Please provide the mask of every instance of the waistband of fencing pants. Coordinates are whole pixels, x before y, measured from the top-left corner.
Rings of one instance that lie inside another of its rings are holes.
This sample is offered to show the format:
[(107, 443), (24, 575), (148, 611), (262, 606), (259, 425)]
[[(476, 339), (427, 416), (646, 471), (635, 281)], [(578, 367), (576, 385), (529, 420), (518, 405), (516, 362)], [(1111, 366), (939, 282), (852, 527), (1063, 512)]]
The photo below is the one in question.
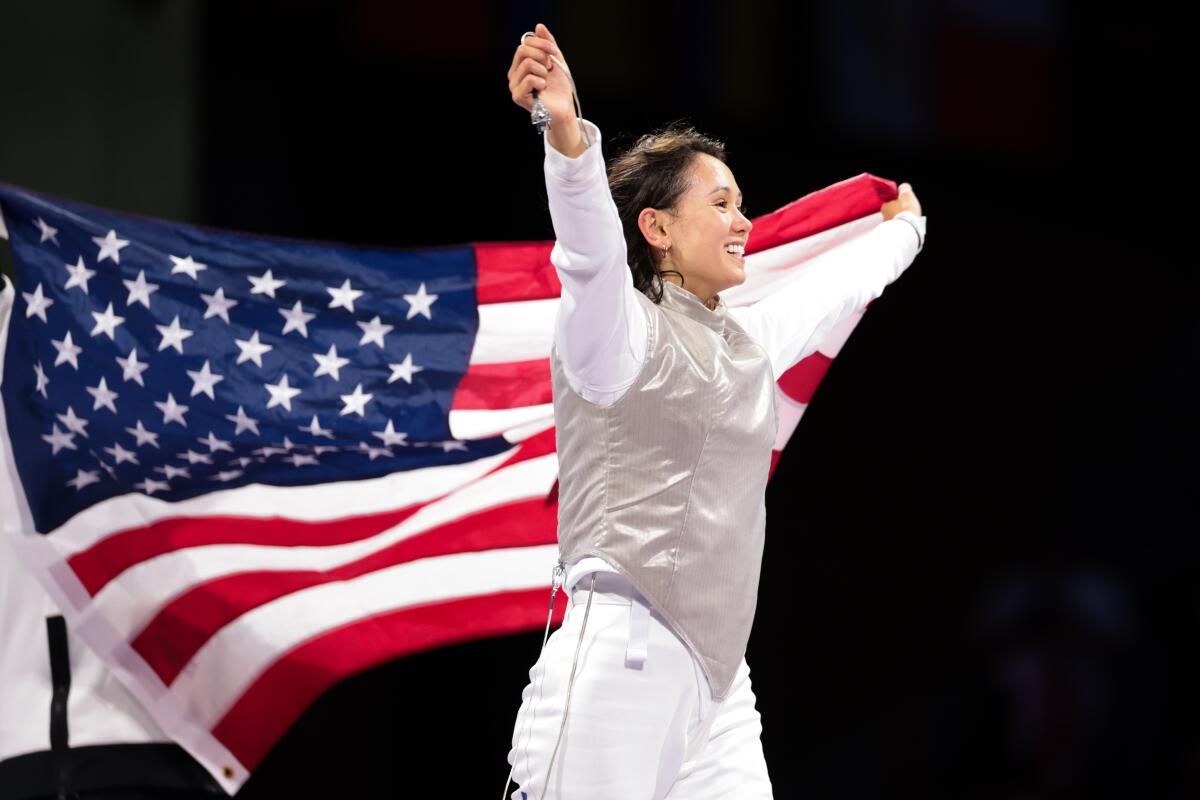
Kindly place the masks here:
[(595, 588), (592, 603), (630, 605), (635, 598), (643, 605), (648, 605), (648, 601), (622, 574), (609, 572), (598, 572), (584, 575), (578, 579), (571, 591), (572, 603), (585, 606), (592, 583), (592, 574), (596, 577)]
[[(591, 592), (591, 604), (629, 606), (627, 643), (625, 663), (627, 667), (642, 669), (647, 657), (650, 620), (652, 612), (649, 601), (620, 573), (598, 572), (582, 576), (575, 584), (572, 590), (572, 604), (577, 607), (586, 606)], [(595, 587), (592, 591), (592, 578), (595, 574)]]

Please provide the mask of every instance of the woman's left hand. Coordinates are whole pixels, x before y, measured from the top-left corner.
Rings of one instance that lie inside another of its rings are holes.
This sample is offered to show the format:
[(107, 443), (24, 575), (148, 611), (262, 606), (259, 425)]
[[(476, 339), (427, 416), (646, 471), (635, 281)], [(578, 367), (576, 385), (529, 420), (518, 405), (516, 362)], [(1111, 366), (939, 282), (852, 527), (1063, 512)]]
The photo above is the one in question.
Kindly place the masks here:
[(890, 220), (902, 211), (909, 210), (918, 216), (922, 216), (921, 206), (909, 183), (901, 183), (898, 188), (900, 193), (896, 199), (883, 203), (880, 209), (884, 216), (885, 220)]

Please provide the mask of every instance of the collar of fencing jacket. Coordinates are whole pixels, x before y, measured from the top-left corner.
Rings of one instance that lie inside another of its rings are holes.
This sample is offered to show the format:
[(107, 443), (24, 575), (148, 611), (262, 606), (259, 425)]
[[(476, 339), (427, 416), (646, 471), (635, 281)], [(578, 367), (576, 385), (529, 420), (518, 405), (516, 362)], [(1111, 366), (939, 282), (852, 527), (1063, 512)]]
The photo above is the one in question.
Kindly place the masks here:
[(724, 332), (727, 309), (724, 299), (717, 295), (717, 306), (715, 310), (707, 308), (694, 293), (669, 281), (663, 280), (663, 297), (662, 304), (667, 306), (710, 328), (720, 335)]

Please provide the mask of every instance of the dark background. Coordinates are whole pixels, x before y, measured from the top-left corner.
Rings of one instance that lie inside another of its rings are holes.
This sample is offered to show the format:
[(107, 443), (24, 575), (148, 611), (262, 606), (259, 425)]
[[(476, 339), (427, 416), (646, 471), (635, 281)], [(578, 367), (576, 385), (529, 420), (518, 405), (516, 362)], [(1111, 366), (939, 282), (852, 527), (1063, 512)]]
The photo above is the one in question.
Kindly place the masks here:
[[(768, 528), (759, 609), (748, 653), (776, 797), (1135, 798), (1200, 796), (1200, 542), (1196, 537), (1197, 275), (1185, 239), (1192, 227), (1193, 138), (1182, 117), (1193, 101), (1185, 30), (1158, 7), (962, 0), (601, 3), (181, 2), (0, 3), (0, 180), (117, 209), (252, 232), (391, 246), (553, 238), (541, 170), (542, 144), (508, 94), (506, 72), (521, 32), (545, 21), (569, 58), (585, 115), (602, 128), (608, 157), (651, 128), (679, 117), (724, 140), (752, 217), (861, 171), (912, 184), (929, 219), (929, 241), (913, 266), (877, 301), (837, 360), (791, 441), (767, 492)], [(411, 656), (343, 683), (317, 702), (262, 765), (238, 797), (340, 796), (486, 797), (504, 780), (513, 722), (542, 631)]]

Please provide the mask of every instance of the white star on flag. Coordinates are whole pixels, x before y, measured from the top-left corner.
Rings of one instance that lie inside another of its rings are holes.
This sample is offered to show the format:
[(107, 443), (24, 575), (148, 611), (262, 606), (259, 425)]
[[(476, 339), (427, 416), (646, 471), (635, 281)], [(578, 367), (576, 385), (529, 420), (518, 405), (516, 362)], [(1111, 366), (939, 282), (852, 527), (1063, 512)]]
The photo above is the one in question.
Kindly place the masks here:
[(117, 413), (116, 405), (114, 401), (119, 395), (114, 391), (109, 390), (107, 386), (105, 377), (101, 377), (99, 384), (95, 387), (85, 387), (86, 391), (93, 396), (95, 402), (92, 410), (94, 411), (104, 407), (108, 408), (113, 414)]
[(38, 228), (40, 232), (40, 238), (39, 243), (43, 243), (50, 239), (56, 246), (59, 246), (56, 236), (58, 229), (54, 228), (49, 225), (40, 217), (35, 220), (35, 224)]
[(117, 238), (116, 232), (111, 229), (105, 237), (92, 237), (93, 241), (100, 247), (97, 263), (103, 262), (106, 258), (111, 258), (115, 263), (119, 264), (120, 260), (119, 251), (128, 245), (130, 241)]
[(240, 364), (248, 360), (254, 361), (255, 365), (261, 368), (262, 364), (261, 356), (274, 348), (271, 345), (263, 344), (259, 341), (259, 334), (256, 330), (249, 340), (234, 339), (241, 352), (240, 352), (235, 364)]
[(171, 274), (184, 273), (188, 275), (194, 280), (198, 280), (197, 272), (208, 268), (205, 264), (195, 262), (191, 256), (181, 258), (173, 255), (168, 256), (173, 263)]
[(136, 427), (126, 427), (125, 431), (136, 438), (136, 447), (140, 447), (148, 443), (158, 450), (159, 446), (157, 439), (159, 434), (145, 429), (141, 420), (139, 418)]
[(403, 362), (395, 364), (389, 364), (392, 373), (387, 382), (389, 384), (399, 379), (403, 379), (410, 384), (412, 383), (412, 377), (415, 372), (423, 371), (425, 368), (413, 364), (411, 351), (406, 356)]
[(44, 296), (42, 289), (42, 284), (40, 281), (32, 293), (21, 292), (27, 304), (26, 313), (26, 318), (36, 315), (44, 322), (47, 322), (46, 311), (55, 301)]
[(251, 294), (265, 294), (273, 299), (275, 298), (275, 290), (286, 285), (286, 281), (278, 280), (274, 279), (271, 270), (267, 270), (263, 275), (257, 278), (250, 276), (246, 276), (252, 285)]
[(115, 458), (115, 464), (118, 465), (127, 461), (135, 464), (139, 463), (137, 459), (136, 454), (132, 451), (125, 450), (119, 443), (114, 443), (113, 447), (102, 448)]
[(425, 282), (421, 282), (417, 294), (403, 294), (404, 299), (409, 302), (410, 306), (407, 314), (406, 319), (410, 319), (419, 313), (428, 319), (432, 319), (431, 312), (431, 304), (438, 299), (438, 294), (426, 294)]
[(159, 289), (159, 284), (149, 283), (145, 280), (145, 271), (140, 269), (137, 279), (132, 281), (125, 279), (121, 280), (128, 290), (128, 294), (126, 305), (131, 306), (136, 302), (140, 302), (148, 309), (150, 309), (150, 295)]
[(207, 308), (204, 315), (203, 319), (208, 319), (214, 316), (219, 316), (226, 324), (230, 323), (228, 312), (231, 308), (237, 305), (238, 301), (225, 298), (223, 287), (218, 287), (215, 293), (210, 295), (201, 293), (201, 296), (207, 304)]
[(46, 389), (49, 383), (49, 379), (45, 372), (40, 360), (35, 366), (36, 384), (35, 391), (39, 392), (43, 397), (48, 399), (48, 395)]
[(353, 393), (344, 395), (339, 395), (345, 406), (339, 415), (344, 415), (352, 413), (356, 413), (360, 416), (365, 416), (365, 405), (373, 398), (373, 394), (369, 393), (363, 393), (361, 382), (356, 387)]
[(361, 346), (373, 341), (382, 349), (385, 347), (384, 340), (384, 336), (393, 330), (394, 326), (381, 323), (381, 317), (377, 315), (368, 323), (364, 323), (360, 321), (356, 323), (364, 332), (359, 344)]
[(189, 406), (178, 404), (175, 400), (172, 393), (168, 393), (168, 399), (164, 402), (155, 400), (154, 405), (164, 414), (163, 425), (165, 426), (173, 421), (178, 422), (182, 427), (187, 427), (184, 416), (188, 410)]
[(283, 405), (287, 411), (291, 412), (291, 399), (301, 393), (300, 389), (290, 387), (287, 376), (285, 373), (282, 379), (278, 384), (265, 384), (264, 386), (272, 396), (265, 407), (269, 409), (277, 405)]
[(257, 424), (257, 420), (252, 418), (245, 414), (243, 407), (240, 404), (236, 415), (225, 415), (226, 419), (235, 423), (236, 427), (234, 434), (236, 436), (247, 430), (251, 431), (255, 436), (260, 436)]
[(75, 345), (72, 340), (71, 332), (68, 330), (62, 340), (50, 340), (58, 353), (53, 366), (57, 366), (63, 363), (70, 363), (77, 371), (79, 367), (77, 357), (82, 352), (83, 348)]
[(333, 298), (327, 307), (332, 308), (343, 307), (352, 312), (354, 312), (353, 304), (355, 300), (362, 296), (364, 292), (360, 290), (355, 290), (351, 288), (350, 280), (346, 279), (340, 288), (330, 287), (325, 288)]
[(307, 327), (307, 322), (311, 321), (316, 315), (311, 313), (304, 312), (302, 308), (301, 301), (298, 300), (290, 311), (286, 309), (278, 309), (279, 313), (284, 317), (286, 321), (282, 333), (283, 336), (293, 330), (299, 331), (303, 337), (308, 338)]
[(224, 380), (224, 376), (212, 373), (210, 369), (210, 362), (206, 359), (200, 371), (187, 370), (187, 376), (193, 381), (193, 385), (190, 396), (194, 396), (202, 392), (207, 395), (210, 399), (215, 400), (214, 388), (216, 384)]
[(198, 453), (189, 449), (186, 453), (179, 457), (184, 458), (191, 464), (201, 463), (210, 465), (213, 463), (211, 457), (206, 454)]
[(113, 305), (110, 301), (105, 312), (101, 313), (93, 311), (91, 313), (95, 320), (95, 325), (90, 334), (93, 338), (102, 333), (108, 335), (111, 340), (115, 341), (115, 331), (116, 327), (124, 322), (125, 318), (114, 314), (113, 309)]
[(224, 470), (209, 478), (212, 480), (219, 480), (223, 482), (227, 482), (235, 479), (243, 474), (243, 470)]
[(383, 441), (384, 446), (403, 445), (407, 445), (406, 439), (408, 434), (405, 432), (397, 432), (394, 430), (393, 421), (389, 419), (385, 428), (383, 431), (373, 432), (373, 435), (379, 438)]
[(318, 462), (316, 458), (312, 455), (296, 453), (291, 455), (287, 460), (290, 460), (294, 467), (298, 467), (304, 465), (316, 465)]
[(233, 449), (227, 441), (219, 439), (211, 430), (207, 437), (201, 437), (197, 440), (205, 444), (209, 447), (210, 453), (223, 450), (233, 452)]
[(153, 468), (163, 474), (168, 481), (176, 477), (182, 477), (190, 479), (190, 475), (189, 470), (185, 467), (178, 467), (168, 464)]
[(64, 265), (69, 272), (70, 276), (63, 289), (69, 289), (75, 287), (81, 288), (85, 294), (89, 294), (88, 281), (98, 273), (87, 268), (81, 255), (74, 266), (67, 264)]
[(170, 487), (168, 483), (147, 477), (142, 481), (133, 484), (134, 487), (139, 489), (148, 495), (161, 490), (168, 490)]
[(148, 363), (138, 361), (136, 347), (131, 350), (130, 355), (126, 358), (117, 357), (116, 360), (123, 370), (123, 379), (125, 382), (132, 380), (144, 387), (145, 385), (141, 374), (149, 367)]
[(393, 453), (385, 447), (375, 447), (364, 441), (360, 441), (359, 449), (367, 454), (372, 462), (376, 457), (383, 456), (392, 457)]
[(66, 413), (56, 415), (59, 420), (63, 423), (65, 427), (73, 433), (78, 434), (86, 438), (88, 435), (86, 431), (88, 420), (77, 416), (70, 405)]
[(349, 363), (349, 359), (339, 357), (337, 351), (336, 345), (331, 345), (330, 349), (326, 355), (322, 355), (314, 353), (312, 357), (318, 362), (319, 366), (314, 373), (314, 377), (318, 377), (324, 375), (330, 375), (335, 381), (339, 381), (339, 369)]
[(322, 428), (319, 424), (318, 417), (314, 414), (310, 426), (306, 427), (300, 427), (299, 430), (310, 434), (314, 436), (333, 438), (333, 434), (331, 430)]
[(162, 336), (158, 350), (161, 351), (169, 347), (174, 347), (181, 355), (183, 352), (183, 341), (193, 335), (193, 331), (183, 329), (180, 325), (179, 315), (177, 313), (169, 326), (157, 325), (155, 326)]
[(51, 445), (52, 449), (52, 455), (56, 455), (62, 448), (77, 450), (76, 446), (73, 442), (74, 434), (68, 432), (60, 431), (57, 425), (52, 425), (52, 434), (46, 435), (42, 435), (42, 439)]
[(98, 471), (90, 470), (77, 469), (77, 474), (72, 480), (67, 481), (67, 485), (77, 490), (81, 489), (86, 486), (99, 481)]

